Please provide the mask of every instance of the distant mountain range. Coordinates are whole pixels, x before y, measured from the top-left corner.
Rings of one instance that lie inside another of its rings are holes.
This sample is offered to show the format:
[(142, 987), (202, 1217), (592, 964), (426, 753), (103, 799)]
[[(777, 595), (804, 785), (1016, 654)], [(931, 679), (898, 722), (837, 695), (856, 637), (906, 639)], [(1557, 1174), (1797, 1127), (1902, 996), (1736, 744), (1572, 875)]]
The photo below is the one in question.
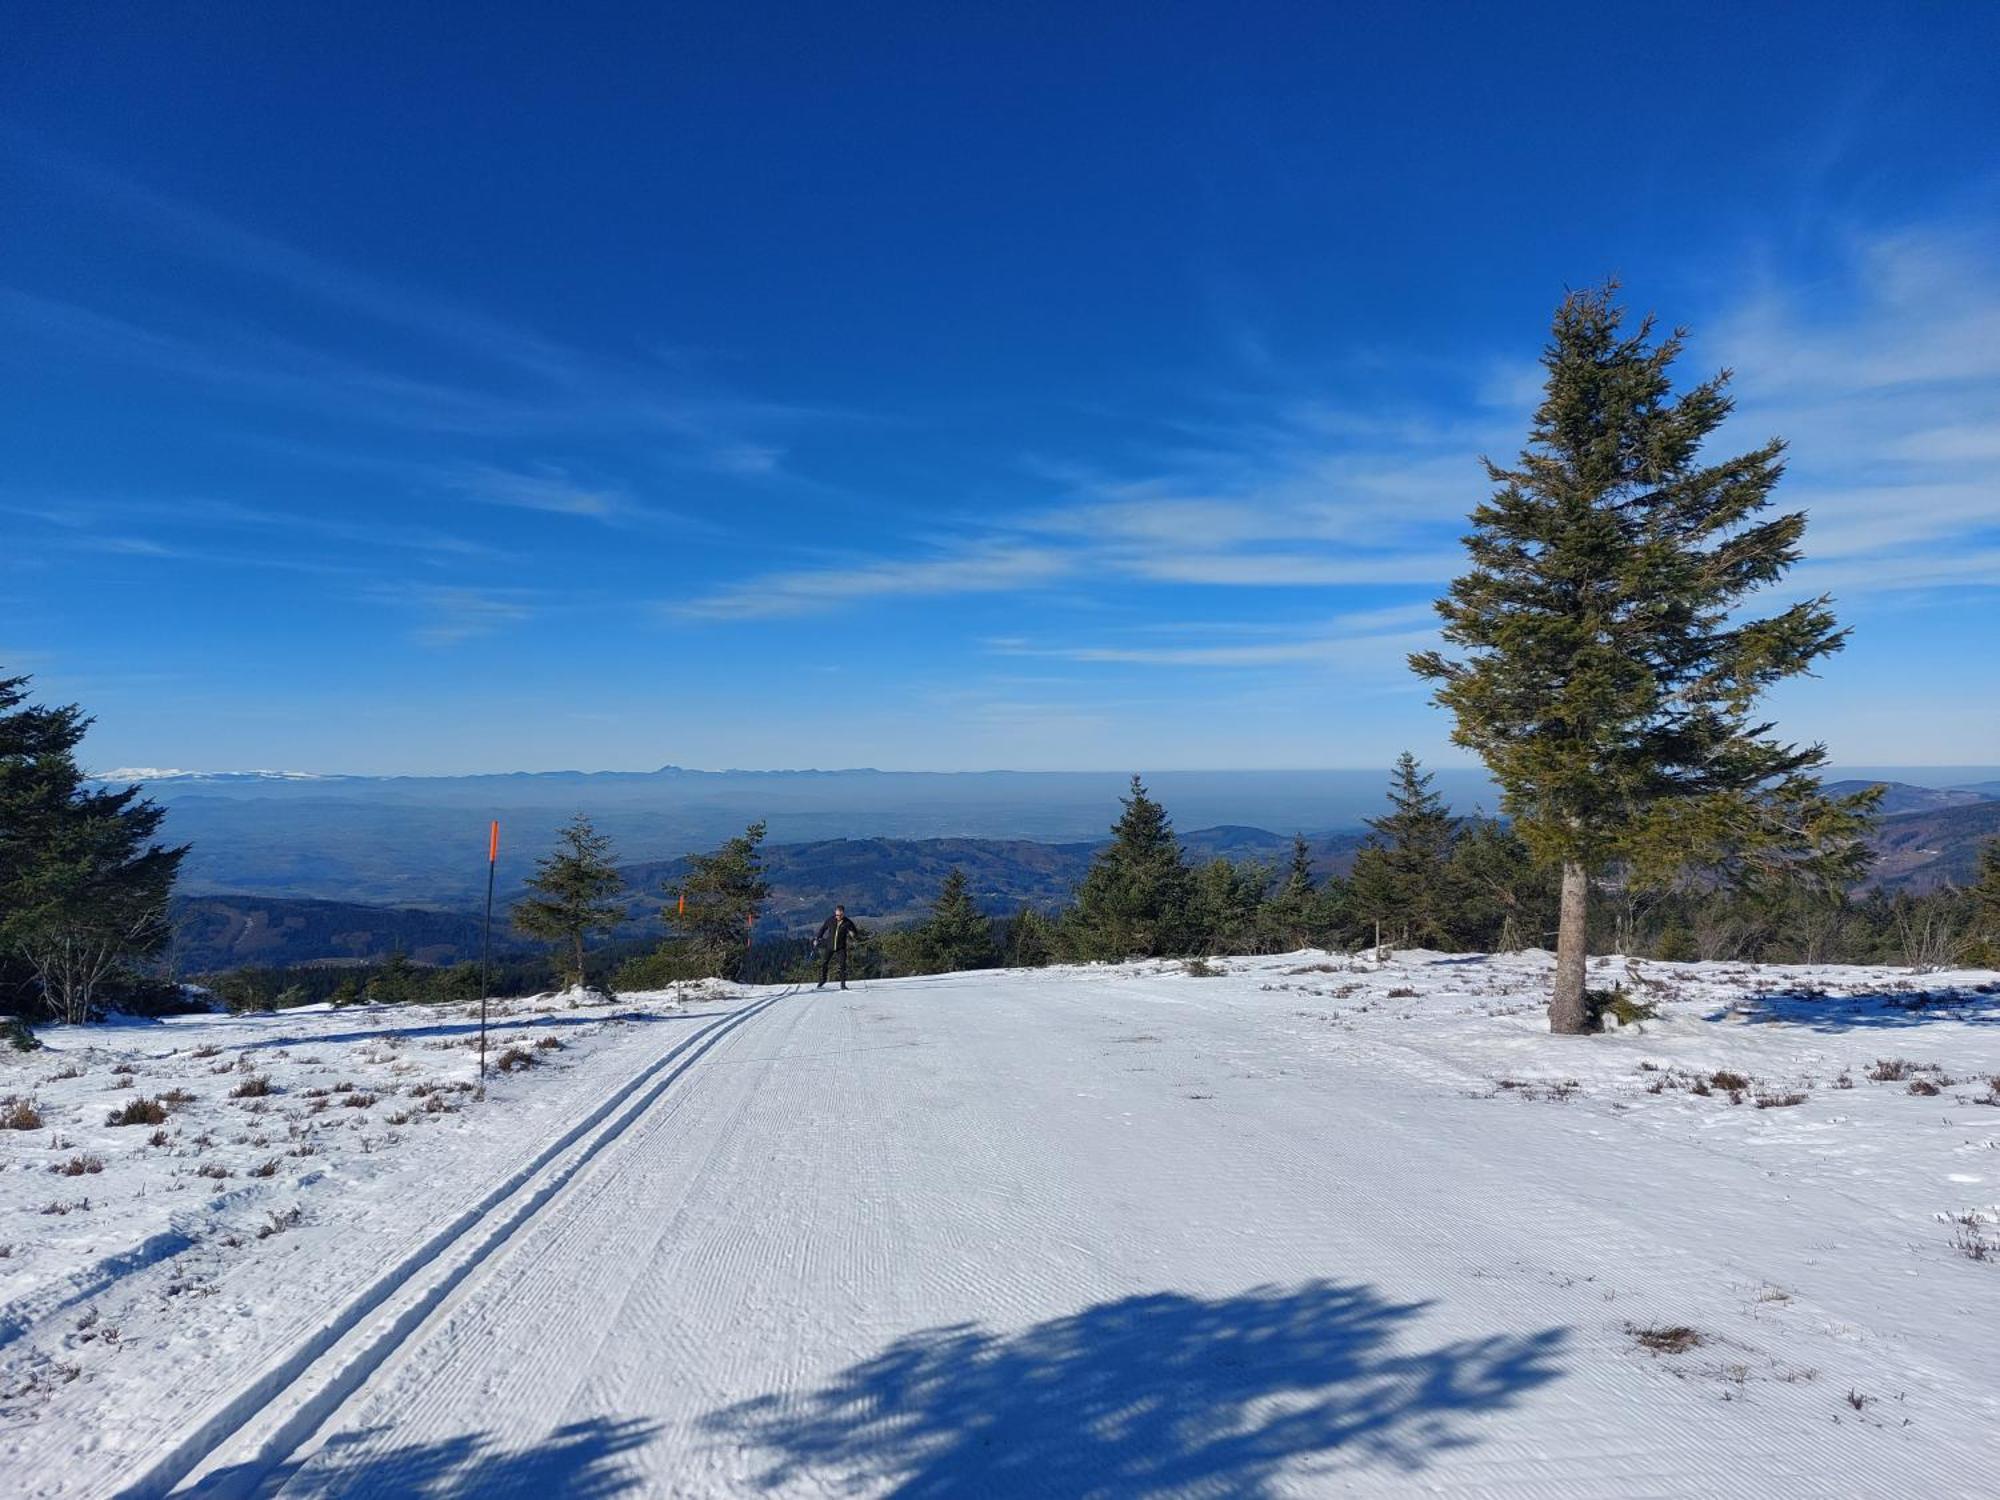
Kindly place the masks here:
[(1879, 809), (1884, 816), (1918, 812), (1938, 812), (2000, 800), (2000, 781), (1995, 781), (1938, 788), (1895, 781), (1873, 781), (1855, 778), (1826, 782), (1826, 791), (1838, 795), (1848, 795), (1877, 785), (1885, 788)]
[[(650, 773), (542, 773), (444, 778), (316, 776), (299, 773), (150, 773), (146, 791), (168, 808), (167, 836), (191, 842), (180, 902), (183, 965), (196, 972), (245, 962), (283, 963), (379, 957), (398, 947), (425, 962), (445, 962), (476, 955), (487, 818), (502, 820), (501, 905), (509, 905), (567, 817), (586, 810), (616, 842), (639, 915), (630, 935), (646, 931), (687, 850), (710, 847), (761, 817), (771, 825), (766, 857), (775, 891), (768, 922), (775, 931), (809, 926), (838, 899), (871, 920), (894, 923), (921, 913), (950, 867), (964, 868), (983, 907), (996, 912), (1065, 901), (1115, 817), (1128, 778), (1107, 773), (698, 772), (669, 767)], [(1283, 861), (1294, 827), (1308, 830), (1320, 871), (1345, 870), (1361, 840), (1363, 820), (1383, 808), (1386, 772), (1161, 773), (1147, 782), (1175, 817), (1190, 856)], [(1971, 877), (1982, 844), (2000, 834), (2000, 768), (1962, 768), (1947, 787), (1873, 775), (1831, 781), (1835, 792), (1886, 784), (1873, 884), (1916, 887)], [(1491, 809), (1498, 800), (1481, 772), (1441, 769), (1436, 785), (1459, 813)]]
[[(711, 846), (763, 818), (773, 845), (848, 839), (972, 839), (1075, 843), (1100, 840), (1115, 819), (1129, 778), (1112, 773), (701, 772), (669, 767), (650, 773), (541, 773), (437, 778), (175, 773), (144, 781), (147, 793), (168, 809), (164, 836), (193, 844), (182, 876), (188, 894), (244, 893), (365, 903), (468, 909), (484, 891), (487, 819), (502, 822), (501, 892), (516, 891), (568, 817), (588, 811), (625, 861), (666, 861)], [(1239, 827), (1324, 834), (1354, 831), (1384, 806), (1387, 770), (1307, 772), (1171, 772), (1147, 778), (1182, 828)], [(1436, 786), (1460, 811), (1491, 810), (1498, 800), (1482, 771), (1443, 769)]]
[[(976, 902), (989, 913), (1005, 914), (1027, 903), (1048, 909), (1066, 902), (1100, 842), (1048, 843), (1020, 840), (877, 838), (765, 846), (764, 862), (773, 893), (760, 929), (768, 935), (809, 931), (840, 901), (867, 925), (894, 925), (917, 918), (929, 907), (950, 868), (966, 872)], [(399, 947), (420, 963), (449, 963), (478, 956), (481, 923), (471, 911), (442, 911), (271, 896), (198, 895), (176, 901), (177, 959), (184, 972), (198, 973), (245, 964), (284, 964), (380, 958)], [(1191, 858), (1259, 859), (1274, 868), (1290, 857), (1290, 837), (1240, 826), (1192, 831), (1181, 839)], [(667, 890), (686, 871), (685, 859), (642, 862), (622, 867), (635, 918), (619, 936), (657, 935)], [(1316, 872), (1323, 875), (1348, 871), (1362, 834), (1350, 833), (1310, 839)], [(504, 904), (495, 919), (496, 952), (527, 948), (506, 928)]]

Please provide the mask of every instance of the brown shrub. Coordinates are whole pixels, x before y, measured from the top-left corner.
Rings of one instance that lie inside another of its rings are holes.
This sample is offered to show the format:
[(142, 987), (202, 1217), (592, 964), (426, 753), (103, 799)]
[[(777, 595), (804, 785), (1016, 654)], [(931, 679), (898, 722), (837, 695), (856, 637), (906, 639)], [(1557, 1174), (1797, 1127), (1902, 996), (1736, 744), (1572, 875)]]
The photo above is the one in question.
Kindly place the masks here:
[(142, 1097), (134, 1097), (121, 1108), (110, 1113), (107, 1122), (109, 1126), (156, 1125), (164, 1124), (168, 1117), (168, 1110), (159, 1100)]
[(1641, 1327), (1628, 1323), (1624, 1330), (1638, 1345), (1654, 1355), (1684, 1353), (1707, 1342), (1705, 1336), (1693, 1328), (1683, 1325)]
[(36, 1130), (42, 1127), (43, 1119), (34, 1101), (28, 1098), (11, 1096), (0, 1100), (0, 1129), (23, 1130)]

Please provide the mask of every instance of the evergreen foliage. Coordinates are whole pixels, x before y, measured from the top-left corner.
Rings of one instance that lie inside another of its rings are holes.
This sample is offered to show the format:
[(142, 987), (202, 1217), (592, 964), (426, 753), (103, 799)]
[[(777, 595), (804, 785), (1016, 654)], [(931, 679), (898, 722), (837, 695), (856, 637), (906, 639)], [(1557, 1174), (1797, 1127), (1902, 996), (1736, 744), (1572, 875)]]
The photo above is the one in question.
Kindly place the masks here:
[(0, 971), (0, 984), (31, 993), (56, 1018), (73, 1024), (87, 1020), (106, 990), (170, 943), (169, 899), (186, 848), (167, 848), (156, 840), (165, 812), (132, 785), (119, 790), (89, 786), (73, 754), (92, 721), (75, 705), (51, 708), (27, 703), (28, 677), (0, 678)]
[(1259, 864), (1214, 858), (1193, 871), (1187, 951), (1204, 955), (1253, 952), (1261, 948), (1265, 925), (1265, 894), (1270, 884), (1269, 871)]
[(1295, 834), (1285, 876), (1266, 903), (1261, 924), (1272, 945), (1280, 951), (1316, 946), (1324, 933), (1324, 903), (1312, 871), (1310, 848), (1303, 834)]
[(1024, 904), (1008, 924), (1004, 944), (1005, 966), (1017, 968), (1046, 966), (1054, 958), (1058, 936), (1056, 924), (1034, 907)]
[(1503, 789), (1503, 808), (1537, 858), (1563, 872), (1552, 1030), (1576, 1033), (1589, 1022), (1583, 989), (1590, 879), (1615, 865), (1634, 883), (1666, 883), (1695, 866), (1735, 879), (1847, 881), (1866, 859), (1859, 838), (1874, 797), (1826, 798), (1817, 783), (1824, 747), (1783, 744), (1756, 715), (1757, 698), (1772, 684), (1804, 672), (1844, 642), (1826, 598), (1803, 601), (1758, 619), (1740, 609), (1798, 559), (1804, 513), (1763, 518), (1782, 471), (1782, 440), (1713, 464), (1700, 461), (1700, 446), (1730, 412), (1726, 371), (1675, 396), (1668, 375), (1685, 337), (1679, 330), (1655, 342), (1650, 317), (1629, 335), (1610, 286), (1565, 297), (1543, 356), (1546, 390), (1516, 468), (1486, 464), (1494, 489), (1465, 541), (1473, 566), (1438, 604), (1446, 642), (1468, 654), (1417, 653), (1410, 663), (1455, 717), (1454, 741), (1480, 754)]
[(1192, 881), (1164, 808), (1149, 796), (1139, 776), (1133, 775), (1121, 818), (1112, 827), (1113, 841), (1097, 854), (1060, 929), (1066, 954), (1083, 960), (1115, 960), (1133, 956), (1177, 955), (1190, 950)]
[(1398, 757), (1392, 776), (1389, 813), (1367, 821), (1372, 833), (1357, 855), (1351, 879), (1352, 912), (1372, 931), (1378, 925), (1384, 939), (1402, 946), (1449, 948), (1453, 945), (1451, 926), (1454, 903), (1450, 865), (1456, 837), (1453, 819), (1441, 796), (1432, 790), (1432, 776), (1423, 772), (1413, 755), (1406, 751)]
[(1985, 846), (1981, 854), (1978, 880), (1972, 890), (1985, 921), (2000, 936), (2000, 838)]
[(1474, 818), (1459, 826), (1446, 877), (1452, 901), (1448, 919), (1450, 947), (1492, 952), (1511, 952), (1546, 944), (1553, 936), (1557, 919), (1555, 884), (1549, 868), (1536, 862), (1521, 839), (1499, 820)]
[(587, 816), (580, 813), (559, 831), (556, 849), (537, 863), (536, 874), (526, 883), (532, 894), (514, 905), (511, 915), (516, 930), (549, 943), (554, 949), (564, 985), (587, 985), (586, 946), (591, 933), (612, 931), (627, 915), (622, 880), (612, 862), (610, 838), (597, 832)]
[(670, 931), (676, 935), (662, 951), (660, 962), (676, 970), (675, 978), (718, 976), (732, 979), (741, 978), (755, 923), (771, 891), (763, 876), (759, 850), (766, 833), (766, 823), (760, 820), (713, 852), (687, 855), (690, 870), (677, 887), (668, 888), (665, 918)]
[(991, 922), (972, 902), (967, 878), (962, 870), (955, 867), (948, 872), (928, 917), (909, 932), (912, 941), (911, 956), (919, 973), (942, 973), (995, 966), (999, 956)]
[(1990, 967), (2000, 967), (2000, 839), (1996, 839), (1982, 849), (1978, 877), (1970, 893), (1974, 922), (1979, 931), (1967, 955), (1967, 961)]

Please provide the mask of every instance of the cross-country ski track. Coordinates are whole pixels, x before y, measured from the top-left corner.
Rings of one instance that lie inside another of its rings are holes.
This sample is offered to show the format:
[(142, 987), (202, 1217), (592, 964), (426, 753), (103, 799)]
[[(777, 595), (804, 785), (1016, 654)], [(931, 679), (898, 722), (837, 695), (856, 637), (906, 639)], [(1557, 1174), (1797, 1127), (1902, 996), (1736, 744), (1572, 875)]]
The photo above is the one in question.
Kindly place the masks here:
[(584, 1170), (651, 1110), (665, 1092), (728, 1034), (782, 998), (772, 996), (716, 1020), (675, 1045), (493, 1192), (406, 1258), (393, 1265), (318, 1336), (292, 1352), (233, 1399), (124, 1492), (135, 1497), (168, 1493), (177, 1481), (193, 1477), (190, 1494), (253, 1495), (283, 1466), (294, 1460), (345, 1399), (353, 1395), (510, 1237), (544, 1211), (576, 1174)]
[[(1410, 954), (1383, 965), (1306, 955), (1231, 961), (1216, 979), (1160, 964), (955, 975), (824, 990), (739, 991), (655, 1033), (639, 1028), (603, 1043), (590, 1099), (467, 1201), (444, 1206), (351, 1290), (100, 1489), (44, 1469), (28, 1489), (58, 1495), (1257, 1496), (1402, 1493), (1509, 1496), (1992, 1494), (2000, 1407), (2000, 1269), (1953, 1250), (1949, 1215), (2000, 1200), (2000, 1108), (1972, 1097), (2000, 1067), (1994, 975), (1962, 976), (1966, 1001), (1921, 1024), (1878, 1023), (1884, 971), (1645, 965), (1664, 985), (1665, 1020), (1586, 1043), (1546, 1037), (1537, 1010), (1546, 956), (1486, 959)], [(1865, 1076), (1874, 1060), (1902, 1055), (1964, 1081), (1929, 1097)], [(1727, 1067), (1753, 1079), (1744, 1100), (1651, 1084)], [(1781, 989), (1829, 1007), (1821, 1018), (1767, 1003)]]

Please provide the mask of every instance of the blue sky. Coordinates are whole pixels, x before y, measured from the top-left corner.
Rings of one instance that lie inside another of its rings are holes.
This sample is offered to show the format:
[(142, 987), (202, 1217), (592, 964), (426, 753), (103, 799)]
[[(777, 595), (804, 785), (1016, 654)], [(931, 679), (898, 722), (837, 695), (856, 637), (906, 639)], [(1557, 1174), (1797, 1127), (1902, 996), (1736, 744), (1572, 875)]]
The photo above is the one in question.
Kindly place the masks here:
[(0, 77), (0, 666), (96, 711), (92, 764), (413, 772), (652, 765), (1099, 768), (1376, 766), (1404, 747), (1449, 764), (1448, 725), (1405, 670), (1483, 486), (1475, 458), (1519, 447), (1549, 312), (1564, 287), (1618, 274), (1633, 305), (1693, 326), (1687, 376), (1737, 369), (1736, 442), (1792, 439), (1784, 500), (1812, 511), (1807, 561), (1784, 593), (1834, 592), (1854, 642), (1821, 676), (1776, 695), (1780, 727), (1850, 763), (1993, 763), (2000, 742), (2000, 8), (1983, 6), (398, 6), (141, 7), (13, 5)]

